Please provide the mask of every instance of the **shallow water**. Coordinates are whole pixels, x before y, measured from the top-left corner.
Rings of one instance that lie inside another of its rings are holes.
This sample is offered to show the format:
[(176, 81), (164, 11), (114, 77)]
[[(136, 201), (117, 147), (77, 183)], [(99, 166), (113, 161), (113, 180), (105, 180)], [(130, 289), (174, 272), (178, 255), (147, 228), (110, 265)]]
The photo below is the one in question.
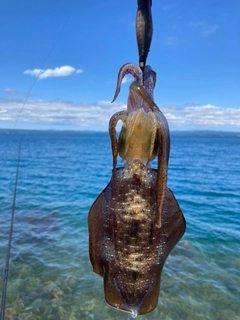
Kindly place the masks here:
[[(92, 134), (38, 134), (30, 133), (22, 135), (22, 145), (18, 187), (6, 305), (6, 319), (59, 319), (67, 320), (84, 319), (132, 319), (130, 315), (113, 309), (106, 305), (104, 301), (102, 278), (93, 273), (88, 254), (88, 240), (87, 217), (90, 206), (109, 181), (111, 175), (112, 161), (108, 133)], [(140, 319), (186, 320), (233, 320), (240, 319), (240, 246), (240, 184), (240, 136), (225, 136), (173, 135), (172, 142), (168, 184), (178, 200), (187, 221), (186, 233), (170, 255), (163, 269), (158, 307), (150, 314), (139, 316)], [(0, 134), (0, 273), (4, 272), (18, 151), (20, 134)]]

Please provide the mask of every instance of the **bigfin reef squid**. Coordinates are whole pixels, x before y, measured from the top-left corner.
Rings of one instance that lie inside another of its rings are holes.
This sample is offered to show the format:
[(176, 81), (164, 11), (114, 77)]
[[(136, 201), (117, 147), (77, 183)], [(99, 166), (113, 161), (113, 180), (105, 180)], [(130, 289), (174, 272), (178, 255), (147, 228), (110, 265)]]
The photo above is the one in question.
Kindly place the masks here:
[[(167, 186), (167, 174), (170, 146), (170, 138), (167, 120), (154, 101), (153, 92), (156, 80), (156, 73), (147, 65), (143, 73), (140, 67), (128, 62), (119, 71), (116, 91), (114, 97), (114, 101), (120, 90), (121, 81), (126, 73), (133, 74), (134, 82), (130, 84), (127, 111), (121, 111), (113, 115), (109, 123), (109, 130), (111, 141), (113, 160), (112, 179), (91, 206), (88, 219), (89, 227), (89, 246), (90, 258), (94, 272), (103, 277), (106, 302), (112, 307), (130, 313), (134, 318), (139, 314), (148, 313), (155, 309), (158, 303), (161, 272), (168, 255), (184, 234), (186, 226), (185, 220), (177, 201), (172, 192)], [(120, 119), (123, 124), (118, 140), (116, 136), (116, 125)], [(151, 169), (149, 162), (158, 157), (157, 169)], [(124, 162), (124, 167), (116, 167), (118, 154)]]

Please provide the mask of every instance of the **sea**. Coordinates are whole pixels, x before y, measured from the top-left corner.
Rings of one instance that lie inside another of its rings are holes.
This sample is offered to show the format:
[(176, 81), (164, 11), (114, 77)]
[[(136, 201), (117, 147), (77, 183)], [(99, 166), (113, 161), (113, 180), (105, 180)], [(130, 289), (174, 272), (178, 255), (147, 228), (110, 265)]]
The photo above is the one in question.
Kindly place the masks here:
[[(0, 275), (4, 276), (19, 147), (21, 140), (21, 149), (14, 221), (5, 310), (5, 320), (75, 320), (84, 319), (111, 320), (132, 319), (131, 315), (111, 308), (105, 302), (102, 278), (93, 272), (88, 253), (88, 230), (87, 219), (89, 210), (92, 203), (110, 181), (112, 169), (112, 158), (110, 141), (108, 133), (85, 132), (23, 131), (15, 131), (1, 130), (0, 135)], [(240, 320), (240, 134), (234, 133), (230, 134), (218, 132), (173, 132), (171, 136), (171, 149), (168, 176), (168, 185), (178, 201), (186, 220), (187, 226), (185, 234), (169, 256), (163, 268), (158, 306), (153, 312), (137, 317), (141, 320), (149, 319), (174, 320)], [(156, 161), (152, 162), (151, 167), (156, 167)], [(0, 293), (2, 290), (2, 282), (0, 278)]]

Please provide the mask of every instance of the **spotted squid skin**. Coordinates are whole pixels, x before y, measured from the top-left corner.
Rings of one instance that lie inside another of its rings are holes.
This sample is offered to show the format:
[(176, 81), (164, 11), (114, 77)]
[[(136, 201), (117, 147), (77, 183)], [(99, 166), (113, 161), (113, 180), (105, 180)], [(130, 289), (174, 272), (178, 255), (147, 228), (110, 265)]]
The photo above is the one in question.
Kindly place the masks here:
[[(153, 187), (156, 179), (152, 179), (151, 169), (142, 166), (140, 162), (136, 161), (130, 166), (126, 166), (124, 171), (118, 171), (116, 178), (118, 186), (112, 190), (111, 196), (110, 209), (116, 215), (112, 215), (109, 220), (109, 228), (114, 231), (111, 243), (107, 243), (110, 248), (109, 257), (110, 264), (109, 265), (108, 281), (111, 280), (110, 286), (115, 285), (118, 289), (125, 302), (125, 306), (118, 306), (124, 308), (129, 312), (139, 313), (139, 307), (142, 306), (146, 294), (149, 290), (149, 280), (152, 276), (152, 274), (158, 255), (159, 244), (156, 235), (154, 235), (154, 215), (152, 216), (153, 210), (156, 211), (155, 193)], [(106, 300), (111, 305), (111, 296), (107, 295)]]
[(136, 315), (150, 312), (157, 306), (160, 287), (161, 272), (167, 256), (182, 236), (185, 230), (185, 221), (175, 198), (171, 191), (167, 187), (163, 211), (163, 224), (161, 228), (156, 228), (156, 189), (157, 171), (146, 166), (136, 159), (130, 164), (126, 164), (124, 168), (113, 169), (113, 176), (109, 184), (92, 205), (89, 215), (89, 229), (90, 257), (94, 271), (103, 277), (106, 302), (113, 307)]

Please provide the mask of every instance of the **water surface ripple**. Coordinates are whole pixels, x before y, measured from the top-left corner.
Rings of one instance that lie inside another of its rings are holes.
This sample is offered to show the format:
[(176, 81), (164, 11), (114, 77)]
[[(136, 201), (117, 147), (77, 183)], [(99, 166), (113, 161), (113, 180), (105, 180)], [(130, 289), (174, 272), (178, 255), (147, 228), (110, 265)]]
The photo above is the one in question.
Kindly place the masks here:
[[(86, 134), (47, 133), (39, 134), (31, 132), (23, 135), (18, 187), (6, 305), (6, 319), (24, 320), (31, 319), (71, 320), (84, 319), (131, 319), (131, 316), (108, 307), (104, 301), (102, 278), (93, 273), (88, 256), (88, 240), (87, 217), (90, 206), (109, 181), (111, 175), (112, 159), (108, 133)], [(184, 320), (239, 320), (240, 314), (240, 246), (240, 220), (239, 216), (240, 202), (240, 136), (232, 136), (184, 135), (172, 135), (172, 141), (168, 184), (178, 200), (187, 221), (187, 229), (184, 236), (167, 260), (162, 274), (161, 289), (158, 306), (154, 312), (139, 317), (143, 319)], [(18, 151), (20, 134), (0, 134), (0, 273), (4, 272)]]

